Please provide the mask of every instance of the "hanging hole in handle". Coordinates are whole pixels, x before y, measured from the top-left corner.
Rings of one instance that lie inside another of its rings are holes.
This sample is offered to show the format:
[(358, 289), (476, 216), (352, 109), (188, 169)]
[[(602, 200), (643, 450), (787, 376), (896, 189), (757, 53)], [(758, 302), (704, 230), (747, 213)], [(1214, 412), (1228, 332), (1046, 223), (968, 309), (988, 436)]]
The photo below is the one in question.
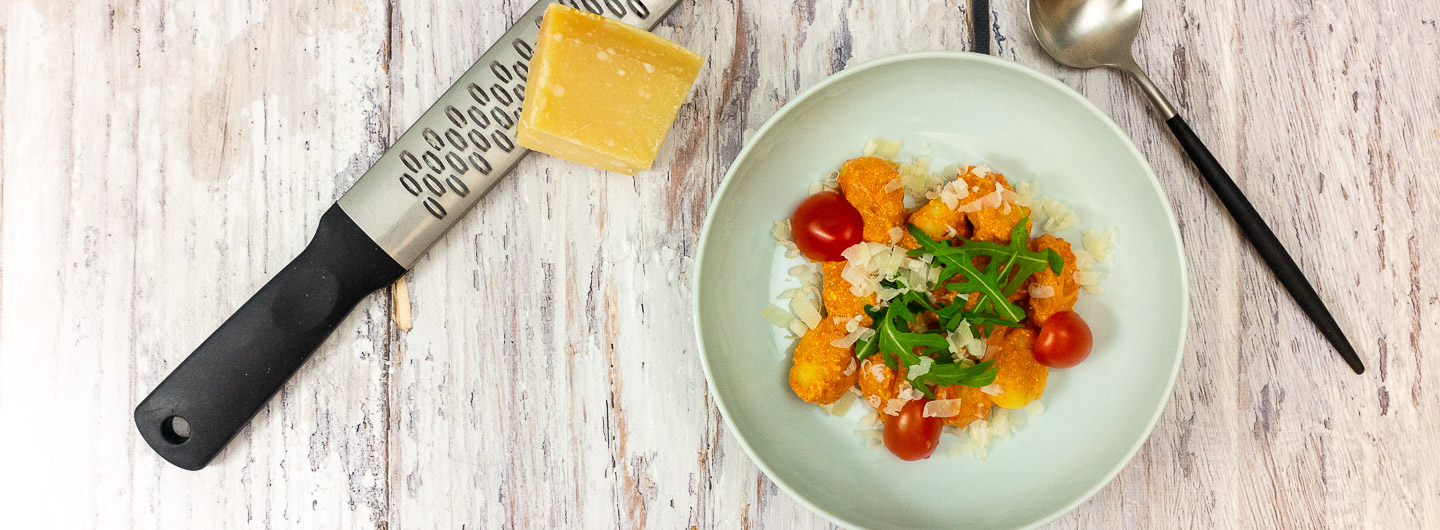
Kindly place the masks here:
[(191, 434), (190, 426), (187, 420), (180, 416), (171, 416), (162, 421), (161, 432), (163, 439), (169, 443), (175, 445), (179, 445), (185, 443), (190, 438)]

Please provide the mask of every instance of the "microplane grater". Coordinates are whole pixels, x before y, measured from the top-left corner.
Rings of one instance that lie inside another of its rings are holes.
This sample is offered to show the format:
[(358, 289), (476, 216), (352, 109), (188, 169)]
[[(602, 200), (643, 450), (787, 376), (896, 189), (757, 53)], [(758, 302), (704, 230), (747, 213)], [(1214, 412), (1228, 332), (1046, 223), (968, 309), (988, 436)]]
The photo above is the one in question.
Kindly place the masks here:
[(542, 0), (530, 8), (379, 159), (322, 217), (313, 239), (295, 259), (273, 277), (184, 360), (135, 409), (134, 418), (143, 439), (168, 462), (185, 469), (197, 470), (206, 466), (283, 385), (364, 297), (399, 278), (529, 152), (515, 140), (520, 110), (541, 20), (550, 3), (559, 3), (648, 29), (653, 28), (680, 0)]
[[(445, 232), (509, 169), (528, 152), (516, 145), (516, 126), (540, 19), (549, 2), (537, 3), (453, 85), (374, 165), (338, 202), (339, 206), (397, 262), (408, 269)], [(678, 0), (569, 0), (566, 5), (609, 16), (647, 29), (654, 26)]]

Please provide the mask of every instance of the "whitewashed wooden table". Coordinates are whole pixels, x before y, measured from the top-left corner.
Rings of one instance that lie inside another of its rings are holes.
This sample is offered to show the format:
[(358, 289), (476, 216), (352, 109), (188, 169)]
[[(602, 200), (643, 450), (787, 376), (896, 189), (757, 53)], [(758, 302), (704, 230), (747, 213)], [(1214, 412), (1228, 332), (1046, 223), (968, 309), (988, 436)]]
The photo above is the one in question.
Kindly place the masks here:
[(697, 1), (680, 6), (657, 31), (705, 55), (709, 61), (654, 169), (636, 177), (614, 176), (542, 156), (530, 156), (406, 276), (415, 327), (401, 332), (392, 319), (393, 292), (372, 295), (207, 470), (187, 473), (164, 463), (138, 438), (130, 419), (134, 404), (307, 241), (321, 214), (526, 7), (530, 0), (195, 1), (9, 0), (0, 7), (0, 432), (0, 527), (394, 528), (827, 526), (761, 475), (728, 432), (706, 390), (690, 321), (692, 263), (708, 202), (745, 136), (795, 94), (845, 66), (902, 51), (981, 48), (1055, 76), (1088, 96), (1132, 137), (1154, 166), (1181, 222), (1193, 289), (1188, 347), (1173, 397), (1148, 443), (1109, 487), (1055, 524), (1061, 527), (1440, 527), (1440, 235), (1440, 4), (1430, 0), (1261, 2), (1206, 0), (1149, 3), (1137, 55), (1240, 183), (1329, 303), (1371, 369), (1353, 376), (1275, 283), (1133, 86), (1112, 72), (1061, 70), (1029, 37), (1023, 0), (994, 0), (991, 6), (928, 0)]

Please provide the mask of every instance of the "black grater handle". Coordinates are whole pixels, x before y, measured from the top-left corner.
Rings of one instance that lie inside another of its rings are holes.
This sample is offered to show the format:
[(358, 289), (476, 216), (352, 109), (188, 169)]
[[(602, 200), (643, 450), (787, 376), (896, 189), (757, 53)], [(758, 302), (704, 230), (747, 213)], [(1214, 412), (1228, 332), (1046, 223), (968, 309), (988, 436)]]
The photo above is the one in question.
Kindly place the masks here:
[(337, 204), (322, 216), (315, 237), (293, 261), (260, 289), (166, 377), (135, 409), (135, 422), (144, 440), (166, 460), (183, 469), (198, 470), (206, 466), (284, 384), (355, 306), (370, 293), (395, 281), (406, 271), (365, 234)]

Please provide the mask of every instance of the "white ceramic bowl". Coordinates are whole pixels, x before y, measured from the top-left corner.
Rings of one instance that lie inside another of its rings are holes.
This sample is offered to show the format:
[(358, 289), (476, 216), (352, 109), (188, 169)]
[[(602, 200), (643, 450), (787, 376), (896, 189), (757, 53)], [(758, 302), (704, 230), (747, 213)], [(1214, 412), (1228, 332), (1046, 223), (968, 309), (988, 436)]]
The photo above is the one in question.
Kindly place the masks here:
[[(709, 212), (699, 254), (695, 290), (695, 319), (705, 371), (713, 394), (731, 430), (765, 474), (796, 499), (841, 525), (860, 527), (1023, 527), (1049, 521), (1082, 503), (1116, 475), (1146, 439), (1167, 401), (1180, 363), (1188, 311), (1186, 274), (1177, 225), (1152, 170), (1117, 126), (1080, 95), (1056, 81), (1011, 62), (969, 53), (931, 52), (894, 56), (853, 67), (813, 87), (786, 105), (762, 127), (734, 161)], [(924, 142), (933, 149), (937, 169), (947, 162), (984, 164), (1016, 181), (1037, 181), (1041, 194), (1055, 197), (1078, 211), (1082, 226), (1061, 235), (1078, 245), (1080, 228), (1117, 228), (1117, 245), (1100, 294), (1083, 293), (1076, 309), (1091, 325), (1097, 341), (1089, 359), (1075, 368), (1051, 371), (1042, 415), (1034, 418), (1011, 439), (994, 443), (986, 460), (946, 454), (952, 435), (928, 461), (903, 462), (882, 449), (867, 449), (856, 431), (860, 405), (847, 417), (829, 416), (792, 395), (787, 383), (789, 342), (759, 312), (784, 286), (792, 261), (780, 254), (770, 233), (776, 220), (788, 218), (811, 184), (858, 155), (872, 136), (903, 140), (910, 155)]]

